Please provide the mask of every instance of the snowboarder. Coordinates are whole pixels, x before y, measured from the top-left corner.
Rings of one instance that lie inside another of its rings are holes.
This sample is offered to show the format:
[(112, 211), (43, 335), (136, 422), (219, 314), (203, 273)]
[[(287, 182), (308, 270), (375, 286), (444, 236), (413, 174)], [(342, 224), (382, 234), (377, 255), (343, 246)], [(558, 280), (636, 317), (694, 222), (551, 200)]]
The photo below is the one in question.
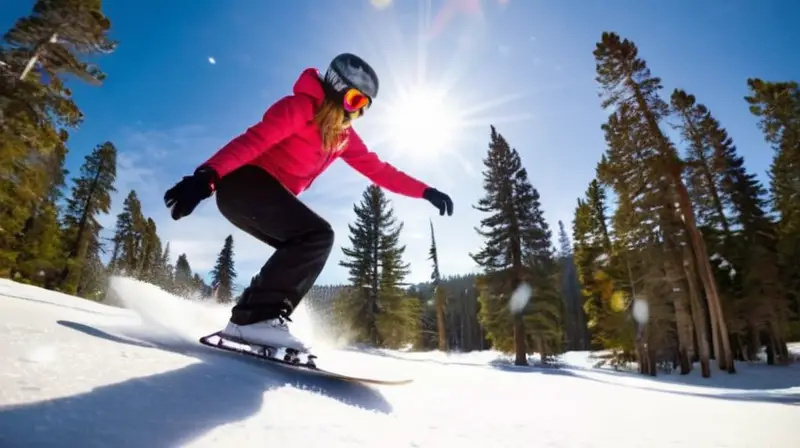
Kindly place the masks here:
[(409, 197), (426, 199), (439, 209), (440, 215), (452, 215), (453, 203), (449, 196), (398, 170), (369, 150), (350, 123), (365, 113), (377, 96), (379, 84), (377, 74), (369, 64), (356, 55), (346, 53), (334, 57), (323, 78), (315, 68), (305, 69), (294, 84), (292, 95), (283, 97), (268, 108), (260, 121), (231, 141), (165, 193), (164, 200), (175, 221), (190, 214), (200, 202), (216, 192), (216, 202), (221, 213), (234, 225), (276, 250), (241, 295), (222, 334), (244, 340), (252, 344), (294, 349), (304, 353), (311, 348), (291, 333), (286, 322), (303, 297), (310, 289), (326, 263), (334, 242), (334, 233), (329, 223), (297, 198), (335, 159), (340, 158), (380, 187)]

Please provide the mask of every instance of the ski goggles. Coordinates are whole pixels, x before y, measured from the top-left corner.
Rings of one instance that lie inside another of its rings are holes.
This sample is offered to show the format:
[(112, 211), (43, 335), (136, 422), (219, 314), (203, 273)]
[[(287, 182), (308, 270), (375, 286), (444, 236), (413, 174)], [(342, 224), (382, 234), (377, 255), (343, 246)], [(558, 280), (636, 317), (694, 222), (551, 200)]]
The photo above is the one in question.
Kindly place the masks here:
[(343, 97), (343, 108), (349, 113), (353, 113), (361, 111), (369, 107), (371, 101), (369, 97), (358, 90), (354, 88), (349, 88), (345, 93)]

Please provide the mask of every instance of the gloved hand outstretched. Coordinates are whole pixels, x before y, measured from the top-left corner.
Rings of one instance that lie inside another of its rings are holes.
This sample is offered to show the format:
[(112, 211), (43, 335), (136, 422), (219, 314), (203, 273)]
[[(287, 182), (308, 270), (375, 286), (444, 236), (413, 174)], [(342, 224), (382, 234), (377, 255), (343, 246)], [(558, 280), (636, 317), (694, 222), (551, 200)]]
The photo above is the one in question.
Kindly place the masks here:
[(453, 203), (451, 199), (448, 195), (428, 186), (423, 193), (423, 198), (427, 200), (439, 209), (440, 216), (443, 216), (447, 212), (448, 216), (452, 216), (453, 210)]
[(199, 203), (212, 195), (214, 189), (212, 184), (217, 180), (218, 176), (214, 170), (207, 167), (200, 167), (190, 176), (186, 176), (166, 192), (164, 196), (164, 201), (166, 206), (171, 209), (171, 215), (174, 220), (178, 220), (191, 214)]

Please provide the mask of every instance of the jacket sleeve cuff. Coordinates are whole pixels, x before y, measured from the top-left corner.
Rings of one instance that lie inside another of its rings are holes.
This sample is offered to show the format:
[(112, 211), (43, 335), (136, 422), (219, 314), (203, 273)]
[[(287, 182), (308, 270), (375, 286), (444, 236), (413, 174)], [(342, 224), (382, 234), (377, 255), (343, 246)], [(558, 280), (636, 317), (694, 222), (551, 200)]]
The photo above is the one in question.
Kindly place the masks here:
[(220, 177), (216, 170), (209, 166), (204, 164), (200, 166), (194, 171), (194, 175), (202, 178), (206, 180), (211, 187), (213, 192), (216, 190), (216, 183), (219, 181)]

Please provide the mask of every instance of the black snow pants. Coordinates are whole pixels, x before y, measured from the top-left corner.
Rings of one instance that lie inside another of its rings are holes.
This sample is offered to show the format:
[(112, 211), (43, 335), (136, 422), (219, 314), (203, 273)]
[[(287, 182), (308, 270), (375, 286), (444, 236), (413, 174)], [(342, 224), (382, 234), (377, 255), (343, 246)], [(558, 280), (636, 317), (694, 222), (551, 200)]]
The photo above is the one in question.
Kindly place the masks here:
[(276, 250), (247, 287), (232, 310), (231, 321), (239, 325), (245, 325), (279, 317), (288, 317), (313, 285), (329, 257), (334, 241), (334, 233), (329, 223), (310, 209), (266, 171), (258, 167), (246, 165), (228, 174), (216, 184), (216, 200), (219, 210), (232, 224)]

